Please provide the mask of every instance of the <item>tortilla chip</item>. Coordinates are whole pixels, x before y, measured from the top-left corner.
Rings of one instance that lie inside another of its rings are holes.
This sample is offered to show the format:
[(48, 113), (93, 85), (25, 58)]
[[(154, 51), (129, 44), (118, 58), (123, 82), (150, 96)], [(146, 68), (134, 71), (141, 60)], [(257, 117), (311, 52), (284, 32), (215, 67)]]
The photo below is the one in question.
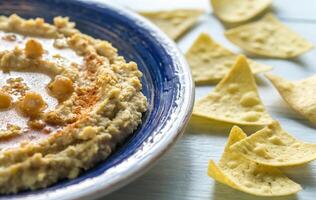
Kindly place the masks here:
[[(186, 54), (186, 57), (191, 68), (193, 77), (196, 84), (202, 84), (215, 83), (219, 81), (224, 77), (235, 62), (238, 56), (227, 49), (221, 46), (217, 43), (206, 33), (202, 33), (196, 40)], [(261, 64), (255, 62), (249, 59), (248, 60), (249, 64), (253, 73), (258, 73), (267, 71), (271, 69), (271, 67)]]
[(148, 12), (142, 12), (138, 13), (140, 14), (147, 18), (160, 28), (172, 39), (176, 40), (178, 39), (191, 28), (196, 24), (199, 18), (203, 13), (203, 11), (199, 10), (190, 10), (181, 9), (177, 10), (162, 11)]
[(232, 42), (244, 50), (253, 54), (262, 56), (278, 58), (291, 58), (296, 57), (308, 51), (313, 48), (313, 45), (308, 41), (293, 31), (283, 24), (275, 17), (271, 14), (267, 14), (259, 21), (240, 26), (236, 28), (231, 29), (225, 32), (225, 36)]
[(316, 144), (310, 144), (299, 141), (295, 138), (290, 135), (281, 128), (278, 122), (274, 122), (263, 129), (240, 141), (231, 146), (230, 149), (235, 152), (240, 153), (248, 159), (254, 162), (265, 165), (278, 167), (283, 166), (290, 166), (295, 165), (304, 164), (311, 161), (316, 159)]
[(251, 0), (253, 1), (245, 0), (211, 0), (211, 2), (213, 9), (214, 13), (218, 16), (218, 18), (227, 23), (237, 23), (246, 21), (251, 19), (258, 15), (268, 8), (271, 4), (273, 0)]
[(269, 74), (266, 74), (266, 76), (272, 83), (276, 88), (282, 97), (287, 103), (291, 108), (316, 125), (316, 75), (310, 77), (299, 81), (289, 81), (277, 76)]
[(239, 154), (231, 150), (230, 146), (242, 140), (247, 137), (245, 133), (238, 127), (234, 126), (231, 131), (223, 154), (218, 166), (211, 160), (209, 164), (208, 171), (208, 175), (218, 181), (231, 187), (244, 192), (259, 196), (279, 196), (288, 195), (296, 193), (301, 190), (301, 186), (291, 180), (287, 177), (279, 170), (277, 168), (261, 165), (246, 159)]
[(266, 111), (260, 99), (254, 78), (246, 59), (244, 56), (239, 56), (235, 64), (231, 69), (210, 94), (196, 102), (193, 112), (193, 114), (199, 116), (219, 121), (243, 125), (266, 125), (271, 123), (272, 119)]

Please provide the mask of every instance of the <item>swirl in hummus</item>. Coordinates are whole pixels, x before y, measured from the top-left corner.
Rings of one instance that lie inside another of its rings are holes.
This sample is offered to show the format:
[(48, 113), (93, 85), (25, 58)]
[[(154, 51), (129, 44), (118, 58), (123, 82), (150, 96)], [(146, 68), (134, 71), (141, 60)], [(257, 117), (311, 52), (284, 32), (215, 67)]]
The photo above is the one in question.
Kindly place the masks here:
[(58, 17), (54, 18), (54, 25), (46, 23), (40, 18), (26, 20), (16, 15), (11, 15), (10, 17), (0, 16), (0, 38), (1, 43), (0, 56), (0, 180), (0, 193), (15, 193), (22, 190), (42, 188), (50, 185), (61, 179), (67, 178), (71, 179), (77, 177), (82, 171), (90, 168), (100, 161), (105, 160), (115, 148), (121, 142), (134, 131), (141, 122), (142, 113), (147, 110), (147, 101), (141, 91), (142, 87), (140, 80), (142, 74), (139, 70), (136, 63), (126, 61), (109, 42), (93, 38), (80, 32), (68, 18)]

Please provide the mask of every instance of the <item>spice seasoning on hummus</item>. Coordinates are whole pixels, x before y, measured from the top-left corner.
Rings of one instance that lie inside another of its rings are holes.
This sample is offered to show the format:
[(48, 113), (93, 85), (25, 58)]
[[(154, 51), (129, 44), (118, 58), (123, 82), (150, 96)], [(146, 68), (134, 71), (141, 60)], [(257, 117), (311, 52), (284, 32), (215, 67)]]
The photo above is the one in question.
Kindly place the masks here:
[(53, 25), (46, 23), (40, 18), (26, 20), (16, 15), (12, 15), (8, 17), (0, 16), (0, 40), (1, 44), (0, 57), (0, 177), (0, 193), (15, 193), (22, 190), (42, 188), (50, 185), (61, 179), (77, 177), (82, 171), (90, 168), (100, 161), (105, 160), (118, 144), (134, 131), (141, 122), (142, 113), (147, 110), (147, 101), (141, 91), (142, 87), (140, 80), (142, 74), (139, 70), (136, 63), (126, 61), (109, 42), (93, 38), (75, 29), (75, 24), (66, 17), (55, 17)]

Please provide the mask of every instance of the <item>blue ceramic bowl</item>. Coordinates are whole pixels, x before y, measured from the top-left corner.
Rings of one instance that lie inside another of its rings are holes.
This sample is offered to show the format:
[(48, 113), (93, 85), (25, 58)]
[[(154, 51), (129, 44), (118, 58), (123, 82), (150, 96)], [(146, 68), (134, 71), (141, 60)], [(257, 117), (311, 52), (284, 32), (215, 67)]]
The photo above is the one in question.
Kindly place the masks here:
[(145, 19), (125, 9), (111, 5), (94, 3), (90, 1), (66, 0), (0, 0), (0, 15), (7, 15), (15, 13), (27, 18), (34, 17), (43, 17), (47, 21), (51, 22), (53, 17), (58, 15), (69, 16), (71, 20), (76, 22), (78, 29), (87, 34), (110, 41), (128, 61), (136, 61), (144, 75), (142, 80), (144, 93), (148, 99), (149, 109), (144, 115), (142, 124), (135, 133), (129, 138), (104, 162), (85, 172), (75, 179), (62, 181), (45, 189), (34, 191), (27, 191), (14, 195), (1, 196), (0, 199), (38, 199), (42, 200), (59, 199), (95, 198), (108, 193), (128, 183), (140, 175), (154, 163), (159, 157), (165, 153), (181, 134), (191, 114), (194, 98), (193, 85), (189, 68), (173, 42), (163, 33)]

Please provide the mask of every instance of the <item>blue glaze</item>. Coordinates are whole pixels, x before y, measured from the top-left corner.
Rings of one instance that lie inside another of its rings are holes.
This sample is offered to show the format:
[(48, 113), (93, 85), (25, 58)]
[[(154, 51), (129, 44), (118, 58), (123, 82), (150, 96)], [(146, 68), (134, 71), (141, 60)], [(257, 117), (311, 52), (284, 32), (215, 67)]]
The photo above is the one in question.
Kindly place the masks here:
[[(144, 75), (142, 79), (143, 91), (148, 100), (149, 108), (143, 117), (143, 122), (133, 135), (126, 140), (107, 160), (99, 164), (95, 167), (81, 174), (78, 178), (71, 180), (65, 180), (57, 183), (45, 189), (41, 189), (36, 191), (27, 191), (14, 195), (1, 196), (0, 198), (12, 199), (18, 197), (22, 198), (32, 195), (36, 197), (41, 194), (51, 192), (59, 189), (77, 184), (84, 180), (96, 177), (113, 167), (120, 164), (125, 160), (133, 155), (143, 145), (145, 141), (150, 142), (152, 134), (156, 131), (164, 128), (166, 124), (176, 120), (176, 116), (171, 117), (173, 113), (180, 111), (177, 107), (183, 104), (183, 100), (184, 90), (192, 89), (192, 84), (190, 78), (186, 80), (189, 81), (185, 88), (180, 76), (186, 76), (190, 77), (190, 71), (185, 72), (182, 68), (184, 64), (175, 58), (176, 54), (167, 49), (168, 45), (161, 42), (157, 36), (155, 31), (148, 31), (147, 25), (129, 17), (110, 6), (96, 4), (87, 2), (77, 1), (49, 0), (0, 0), (0, 15), (8, 15), (15, 13), (25, 18), (36, 17), (43, 17), (46, 21), (51, 22), (54, 16), (69, 16), (71, 21), (76, 22), (76, 27), (82, 32), (97, 38), (108, 40), (119, 50), (119, 54), (123, 56), (128, 61), (135, 61)], [(192, 108), (189, 102), (183, 109), (187, 110), (185, 114), (189, 116)], [(176, 122), (173, 128), (178, 128), (180, 133), (184, 125), (179, 126)], [(184, 118), (182, 124), (187, 121), (188, 116), (178, 116)]]

